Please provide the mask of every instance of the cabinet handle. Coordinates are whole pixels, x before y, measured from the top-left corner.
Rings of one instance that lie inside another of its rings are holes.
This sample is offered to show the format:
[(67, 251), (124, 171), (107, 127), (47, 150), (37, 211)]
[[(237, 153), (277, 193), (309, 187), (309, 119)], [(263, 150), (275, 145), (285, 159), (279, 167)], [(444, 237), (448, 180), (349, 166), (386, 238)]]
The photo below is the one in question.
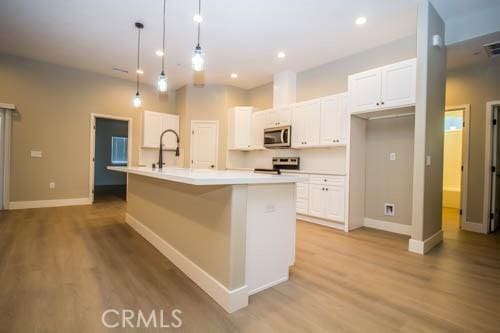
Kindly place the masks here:
[(376, 104), (377, 106), (380, 105), (378, 101)]
[(326, 188), (326, 191), (328, 191), (328, 188)]
[(380, 103), (383, 105), (386, 103), (382, 102)]

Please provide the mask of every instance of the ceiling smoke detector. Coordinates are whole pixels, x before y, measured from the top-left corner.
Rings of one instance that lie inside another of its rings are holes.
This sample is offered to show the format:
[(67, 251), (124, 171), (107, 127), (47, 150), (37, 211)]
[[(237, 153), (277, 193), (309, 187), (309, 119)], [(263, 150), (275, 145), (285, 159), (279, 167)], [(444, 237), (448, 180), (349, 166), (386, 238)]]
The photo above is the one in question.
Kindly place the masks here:
[(488, 57), (493, 58), (500, 56), (500, 41), (496, 41), (498, 42), (495, 42), (483, 45), (488, 55)]

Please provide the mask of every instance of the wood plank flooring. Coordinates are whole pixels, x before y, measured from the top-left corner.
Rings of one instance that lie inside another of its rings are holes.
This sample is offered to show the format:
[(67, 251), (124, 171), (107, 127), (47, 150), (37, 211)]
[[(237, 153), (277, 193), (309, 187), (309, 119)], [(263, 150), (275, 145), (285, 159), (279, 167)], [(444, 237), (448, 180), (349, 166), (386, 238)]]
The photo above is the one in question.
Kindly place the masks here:
[(348, 234), (299, 221), (297, 233), (297, 259), (289, 281), (251, 297), (249, 307), (229, 315), (124, 222), (125, 203), (121, 201), (102, 200), (91, 206), (51, 208), (0, 212), (0, 332), (145, 332), (149, 330), (127, 328), (106, 329), (101, 323), (102, 312), (108, 308), (141, 310), (146, 313), (154, 310), (180, 308), (183, 324), (179, 332), (462, 332), (500, 332), (500, 235), (480, 235), (458, 230), (452, 223), (454, 212), (445, 212), (445, 242), (425, 257), (407, 252), (408, 237), (363, 228)]

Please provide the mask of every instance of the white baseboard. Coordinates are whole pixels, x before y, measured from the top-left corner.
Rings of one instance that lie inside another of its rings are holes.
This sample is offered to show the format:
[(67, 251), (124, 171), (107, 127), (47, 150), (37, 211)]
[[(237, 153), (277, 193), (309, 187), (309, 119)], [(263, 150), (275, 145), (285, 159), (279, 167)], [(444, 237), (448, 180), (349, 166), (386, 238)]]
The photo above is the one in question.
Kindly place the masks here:
[(281, 283), (288, 281), (288, 277), (283, 277), (285, 278), (282, 278), (264, 285), (257, 288), (253, 290), (249, 291), (248, 290), (248, 295), (252, 295), (264, 290), (272, 287)]
[(161, 253), (166, 257), (208, 294), (221, 306), (228, 312), (231, 313), (247, 306), (248, 304), (248, 289), (246, 285), (232, 290), (228, 289), (213, 277), (185, 256), (146, 226), (127, 213), (126, 216), (126, 222), (135, 230), (148, 241)]
[(412, 226), (393, 222), (389, 222), (370, 218), (364, 218), (364, 226), (370, 228), (386, 231), (405, 235), (411, 235), (411, 230)]
[(440, 230), (439, 231), (435, 233), (435, 234), (423, 241), (416, 240), (412, 239), (409, 240), (409, 251), (415, 253), (420, 254), (424, 254), (431, 250), (431, 249), (443, 241), (443, 232), (444, 231)]
[(91, 200), (87, 197), (83, 198), (62, 199), (50, 200), (28, 201), (17, 201), (9, 202), (9, 207), (7, 208), (13, 210), (20, 209), (43, 208), (54, 207), (71, 206), (84, 205), (88, 205), (92, 204)]
[(303, 221), (317, 224), (325, 226), (332, 228), (341, 230), (345, 231), (345, 225), (343, 222), (339, 222), (327, 220), (297, 213), (296, 216), (297, 219)]
[(467, 221), (462, 223), (462, 230), (464, 230), (478, 233), (487, 234), (488, 232), (487, 228), (484, 227), (483, 223), (476, 223)]

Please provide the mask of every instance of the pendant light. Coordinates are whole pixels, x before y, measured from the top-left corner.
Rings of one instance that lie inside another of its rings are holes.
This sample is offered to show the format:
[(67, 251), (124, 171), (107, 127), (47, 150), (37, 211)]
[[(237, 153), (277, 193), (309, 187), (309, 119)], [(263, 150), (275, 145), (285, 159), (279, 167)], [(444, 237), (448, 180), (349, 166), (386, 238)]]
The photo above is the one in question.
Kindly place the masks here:
[(165, 48), (165, 27), (166, 5), (166, 0), (164, 0), (163, 3), (163, 37), (162, 58), (162, 68), (161, 73), (159, 76), (157, 84), (157, 89), (161, 92), (166, 92), (168, 88), (168, 81), (164, 71), (165, 53), (166, 55)]
[[(193, 70), (199, 72), (204, 70), (205, 55), (200, 45), (200, 30), (201, 20), (199, 20), (197, 24), (197, 44), (193, 52), (192, 59), (192, 66)], [(198, 0), (198, 12), (197, 16), (201, 18), (201, 0)]]
[(136, 93), (133, 99), (133, 103), (134, 107), (138, 108), (141, 107), (142, 103), (142, 99), (139, 92), (139, 76), (142, 71), (140, 67), (140, 49), (141, 31), (144, 27), (143, 23), (137, 22), (134, 24), (138, 31), (137, 58), (136, 80)]

